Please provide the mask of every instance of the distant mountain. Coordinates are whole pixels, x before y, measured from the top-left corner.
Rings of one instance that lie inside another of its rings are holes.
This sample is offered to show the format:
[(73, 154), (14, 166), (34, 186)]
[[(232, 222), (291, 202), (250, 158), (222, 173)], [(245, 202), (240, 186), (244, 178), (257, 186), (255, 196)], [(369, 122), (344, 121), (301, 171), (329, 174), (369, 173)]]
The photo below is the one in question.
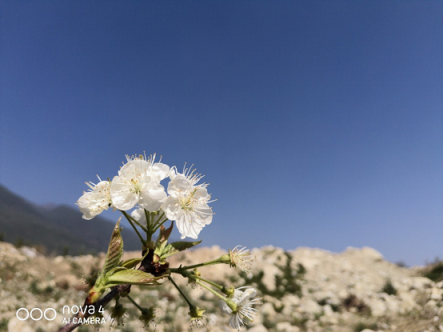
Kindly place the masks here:
[[(22, 198), (0, 185), (0, 236), (4, 241), (38, 247), (50, 254), (67, 254), (71, 255), (88, 254), (94, 254), (101, 251), (106, 251), (114, 225), (113, 223), (97, 216), (91, 221), (83, 220), (81, 212), (65, 205), (46, 207), (38, 207)], [(123, 229), (122, 234), (124, 240), (125, 250), (140, 250), (139, 239), (132, 230)]]

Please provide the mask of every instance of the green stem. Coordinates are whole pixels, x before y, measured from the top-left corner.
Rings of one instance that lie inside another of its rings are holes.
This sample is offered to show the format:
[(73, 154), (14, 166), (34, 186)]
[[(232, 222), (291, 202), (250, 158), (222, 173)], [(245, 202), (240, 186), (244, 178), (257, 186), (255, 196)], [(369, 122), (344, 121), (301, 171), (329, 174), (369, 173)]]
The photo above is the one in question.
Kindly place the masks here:
[(126, 297), (142, 312), (143, 314), (143, 308), (134, 301), (129, 295), (129, 293)]
[(209, 287), (201, 283), (200, 281), (196, 280), (195, 282), (215, 295), (221, 299), (226, 302), (226, 304), (230, 307), (233, 312), (236, 312), (238, 309), (238, 305), (229, 298), (226, 297), (220, 294)]
[[(166, 218), (162, 220), (160, 219), (158, 219), (162, 221), (158, 221), (155, 225), (154, 229), (154, 233), (169, 219), (167, 218)], [(163, 218), (163, 214), (164, 214), (163, 212), (162, 216)]]
[(220, 290), (223, 290), (224, 287), (215, 283), (211, 281), (198, 276), (194, 274), (189, 273), (185, 271), (180, 271), (182, 270), (178, 269), (171, 268), (170, 270), (171, 272), (180, 274), (184, 277), (193, 279), (195, 282), (197, 278), (198, 279), (207, 283), (215, 287)]
[(157, 221), (154, 226), (157, 226), (158, 223), (161, 222), (161, 221), (163, 218), (165, 214), (165, 212), (162, 212), (160, 216), (158, 217)]
[(209, 287), (200, 282), (199, 280), (195, 280), (195, 282), (212, 293), (224, 301), (228, 300), (225, 298), (227, 297), (225, 297), (212, 289)]
[[(161, 212), (163, 213), (159, 216), (157, 223), (161, 220), (162, 220), (163, 216), (164, 218), (165, 212)], [(165, 221), (168, 219), (166, 218), (164, 221)]]
[(196, 307), (188, 300), (188, 298), (186, 296), (178, 286), (169, 275), (168, 278), (173, 284), (185, 300), (188, 304), (190, 308)]
[[(181, 267), (175, 270), (186, 270), (200, 267), (212, 265), (224, 263), (226, 263), (223, 258), (223, 256), (215, 260), (209, 261), (204, 263), (196, 264), (194, 265)], [(173, 270), (175, 269), (171, 269), (171, 271)]]
[(224, 287), (215, 283), (211, 281), (200, 277), (195, 277), (198, 279), (207, 283), (220, 290), (222, 290)]
[(129, 215), (124, 211), (122, 211), (120, 210), (126, 218), (133, 228), (137, 234), (140, 239), (141, 243), (142, 241), (143, 246), (145, 246), (145, 242), (142, 237), (138, 230), (132, 222), (130, 217), (129, 219)]
[(149, 231), (146, 232), (147, 236), (147, 242), (150, 242), (152, 239), (152, 235), (154, 232), (152, 230), (152, 226), (150, 220), (150, 212), (149, 212), (145, 209), (144, 209), (147, 225), (147, 227)]
[(141, 225), (138, 221), (128, 214), (127, 215), (126, 211), (121, 211), (125, 216), (128, 220), (132, 220), (134, 222), (146, 232), (148, 232), (148, 230), (145, 226)]

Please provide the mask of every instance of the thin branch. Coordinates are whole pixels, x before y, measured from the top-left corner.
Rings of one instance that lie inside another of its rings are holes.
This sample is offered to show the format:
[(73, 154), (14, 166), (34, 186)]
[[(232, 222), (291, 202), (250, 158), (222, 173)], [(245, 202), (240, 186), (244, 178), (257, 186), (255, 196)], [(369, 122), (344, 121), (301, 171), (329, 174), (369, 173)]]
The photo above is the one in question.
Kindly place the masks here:
[[(94, 313), (98, 311), (101, 307), (103, 308), (114, 298), (122, 292), (130, 290), (131, 285), (120, 285), (112, 288), (110, 292), (93, 304), (84, 304), (81, 311), (76, 315), (70, 319), (70, 323), (67, 324), (58, 330), (58, 332), (68, 332), (72, 331), (83, 323), (78, 323), (79, 318), (85, 319), (91, 316), (89, 310), (85, 310), (85, 308), (89, 308), (92, 306), (95, 308)], [(77, 318), (76, 323), (72, 322), (74, 317)], [(86, 312), (83, 315), (82, 311)]]
[[(89, 310), (84, 310), (92, 306), (95, 308), (93, 313), (98, 312), (99, 308), (104, 308), (109, 302), (122, 292), (130, 293), (131, 285), (127, 285), (119, 285), (111, 288), (110, 292), (96, 302), (92, 304), (87, 303), (86, 299), (81, 311), (71, 318), (69, 323), (59, 329), (58, 332), (68, 332), (72, 331), (82, 324), (81, 323), (72, 323), (74, 317), (77, 318), (77, 322), (79, 318), (85, 319), (91, 316), (91, 314), (89, 314)], [(147, 256), (145, 256), (138, 270), (145, 272), (150, 272), (150, 265), (152, 261), (153, 253), (149, 252)]]

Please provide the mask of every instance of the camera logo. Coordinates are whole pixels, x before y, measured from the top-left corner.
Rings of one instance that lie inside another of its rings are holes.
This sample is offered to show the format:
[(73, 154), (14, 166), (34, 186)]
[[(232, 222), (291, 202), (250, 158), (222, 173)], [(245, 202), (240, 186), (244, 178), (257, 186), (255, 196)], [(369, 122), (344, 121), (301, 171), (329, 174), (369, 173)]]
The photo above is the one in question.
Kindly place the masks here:
[[(57, 312), (52, 308), (48, 308), (44, 310), (44, 312), (39, 308), (33, 308), (29, 313), (29, 310), (25, 308), (21, 308), (16, 311), (16, 316), (19, 320), (23, 321), (28, 319), (29, 318), (30, 318), (35, 321), (39, 321), (44, 317), (46, 320), (51, 321), (55, 319), (57, 315)], [(52, 315), (51, 313), (52, 310)]]

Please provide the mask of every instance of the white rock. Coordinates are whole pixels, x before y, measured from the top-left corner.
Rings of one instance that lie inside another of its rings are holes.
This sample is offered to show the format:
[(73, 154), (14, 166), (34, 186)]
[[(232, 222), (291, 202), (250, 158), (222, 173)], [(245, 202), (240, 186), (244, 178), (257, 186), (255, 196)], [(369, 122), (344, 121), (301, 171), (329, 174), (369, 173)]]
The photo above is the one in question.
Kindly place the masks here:
[(59, 264), (61, 263), (66, 259), (62, 256), (56, 256), (53, 260), (53, 261), (55, 264)]
[(25, 321), (20, 320), (16, 317), (13, 317), (13, 318), (9, 320), (8, 327), (8, 332), (34, 332), (34, 329)]
[(300, 328), (296, 326), (292, 326), (289, 322), (280, 322), (276, 324), (276, 330), (279, 332), (299, 332), (300, 330)]
[(393, 313), (397, 314), (400, 310), (399, 302), (398, 302), (394, 296), (393, 296), (388, 295), (384, 298), (387, 310)]
[(432, 287), (433, 283), (434, 282), (429, 279), (424, 277), (412, 277), (414, 278), (410, 278), (410, 286), (411, 288), (419, 290)]
[(276, 289), (275, 278), (276, 275), (281, 274), (281, 270), (279, 269), (274, 265), (269, 265), (263, 270), (264, 274), (262, 281), (270, 291), (274, 291)]
[(381, 253), (374, 249), (369, 247), (363, 247), (361, 250), (361, 254), (375, 261), (379, 260), (383, 260), (384, 257), (383, 256)]
[(385, 302), (379, 299), (373, 299), (371, 300), (366, 302), (369, 306), (371, 309), (371, 314), (376, 317), (378, 317), (383, 316), (386, 312), (387, 309), (386, 306)]
[(80, 285), (80, 280), (76, 277), (73, 275), (63, 275), (61, 276), (57, 276), (55, 279), (55, 283), (57, 287), (64, 289), (69, 289), (67, 288), (74, 287)]
[(38, 254), (38, 253), (35, 248), (27, 247), (25, 246), (20, 248), (20, 252), (24, 254), (26, 256), (30, 258), (33, 258), (37, 256)]
[(432, 308), (436, 307), (437, 303), (435, 300), (430, 300), (424, 305), (427, 307)]
[(287, 294), (289, 295), (285, 295), (282, 299), (282, 300), (280, 301), (286, 305), (297, 306), (300, 304), (300, 298), (297, 296), (291, 294)]
[(331, 315), (324, 315), (320, 317), (320, 321), (325, 324), (331, 325), (335, 325), (339, 323), (339, 317), (338, 313), (332, 312)]
[(322, 307), (316, 302), (309, 298), (304, 297), (304, 298), (301, 299), (300, 306), (301, 311), (306, 313), (313, 314), (319, 313), (322, 312)]
[(431, 298), (433, 300), (438, 301), (442, 299), (442, 296), (443, 290), (436, 288), (432, 288), (431, 293), (430, 299)]
[(267, 315), (271, 317), (274, 317), (276, 313), (272, 304), (268, 302), (266, 302), (261, 306), (260, 311), (262, 314)]
[(284, 317), (288, 318), (290, 317), (294, 317), (294, 314), (298, 312), (295, 311), (295, 306), (289, 305), (284, 305), (283, 309), (281, 313)]
[(259, 325), (256, 325), (248, 330), (248, 332), (265, 332), (269, 331), (261, 324), (257, 324)]
[(320, 261), (318, 259), (309, 257), (303, 257), (299, 259), (299, 263), (303, 265), (306, 269), (307, 270), (312, 270), (316, 268), (316, 267), (320, 265)]
[(334, 315), (334, 311), (333, 311), (331, 306), (328, 304), (327, 304), (323, 306), (323, 311), (325, 316), (330, 317)]
[(363, 258), (368, 259), (374, 261), (378, 261), (383, 260), (383, 256), (381, 253), (374, 249), (369, 247), (364, 247), (360, 249), (358, 248), (348, 247), (345, 252), (345, 254), (346, 254)]
[(401, 314), (405, 314), (407, 313), (416, 307), (417, 304), (416, 303), (412, 294), (408, 292), (400, 292), (397, 296), (401, 299), (399, 313)]

